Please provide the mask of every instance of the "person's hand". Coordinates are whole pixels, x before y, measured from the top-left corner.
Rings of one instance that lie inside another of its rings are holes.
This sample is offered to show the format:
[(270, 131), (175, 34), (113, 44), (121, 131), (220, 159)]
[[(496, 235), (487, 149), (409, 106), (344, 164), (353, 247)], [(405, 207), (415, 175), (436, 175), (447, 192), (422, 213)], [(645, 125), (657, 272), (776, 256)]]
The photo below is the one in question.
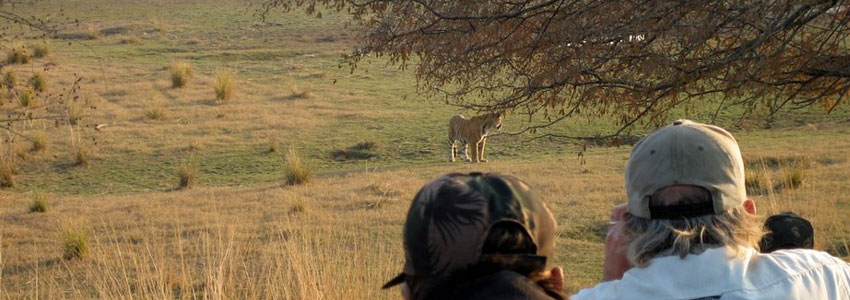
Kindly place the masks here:
[(564, 288), (563, 268), (559, 267), (553, 267), (548, 273), (546, 281), (548, 281), (548, 285), (554, 289), (559, 292), (563, 292)]
[(604, 262), (603, 277), (602, 281), (618, 280), (622, 278), (624, 273), (631, 267), (627, 259), (626, 250), (628, 243), (628, 238), (625, 233), (623, 221), (627, 212), (627, 205), (623, 204), (614, 207), (612, 211), (609, 228), (606, 238), (604, 252), (605, 257)]

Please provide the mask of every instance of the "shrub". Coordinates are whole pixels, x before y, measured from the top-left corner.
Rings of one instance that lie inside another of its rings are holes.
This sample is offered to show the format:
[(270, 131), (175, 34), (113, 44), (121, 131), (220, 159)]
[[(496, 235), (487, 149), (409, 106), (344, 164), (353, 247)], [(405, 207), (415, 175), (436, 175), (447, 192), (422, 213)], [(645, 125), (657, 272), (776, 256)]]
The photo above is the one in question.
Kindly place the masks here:
[(33, 90), (29, 89), (22, 91), (19, 95), (19, 102), (21, 106), (21, 107), (26, 108), (35, 106), (35, 99)]
[(44, 92), (47, 88), (47, 84), (46, 75), (42, 72), (36, 72), (33, 76), (30, 81), (33, 89), (37, 92)]
[(29, 63), (31, 59), (31, 55), (23, 45), (17, 45), (12, 47), (10, 51), (7, 55), (7, 64), (25, 64)]
[(4, 75), (3, 80), (3, 84), (6, 88), (11, 89), (15, 87), (17, 81), (17, 77), (15, 73), (11, 70), (8, 70)]
[(33, 133), (31, 137), (30, 136), (32, 144), (31, 151), (36, 152), (42, 151), (47, 149), (48, 143), (48, 137), (45, 131), (38, 131), (34, 133)]
[(33, 213), (40, 212), (42, 213), (47, 211), (47, 205), (45, 197), (42, 195), (37, 195), (34, 199), (29, 208), (29, 212)]
[(195, 186), (196, 178), (196, 172), (197, 174), (196, 168), (191, 165), (187, 164), (182, 164), (178, 167), (177, 171), (179, 179), (179, 187), (183, 189), (187, 189), (191, 188)]
[(217, 100), (222, 101), (228, 101), (232, 98), (233, 92), (233, 83), (232, 74), (227, 71), (219, 71), (215, 73), (214, 86), (214, 90)]
[(194, 71), (193, 67), (191, 63), (184, 61), (173, 63), (170, 68), (171, 74), (172, 88), (181, 88), (185, 86), (193, 75)]
[(32, 46), (33, 52), (33, 56), (37, 58), (42, 58), (48, 56), (50, 52), (50, 46), (48, 42), (46, 41), (41, 42), (43, 43), (38, 43)]
[(15, 181), (14, 176), (16, 172), (16, 167), (15, 163), (12, 159), (7, 157), (0, 160), (0, 188), (12, 188), (16, 185)]
[(76, 148), (75, 146), (75, 165), (80, 166), (88, 166), (90, 163), (90, 155), (89, 150), (85, 147), (81, 146), (77, 146)]
[(286, 162), (285, 171), (286, 183), (289, 185), (296, 185), (306, 183), (310, 180), (313, 173), (313, 169), (305, 163), (303, 158), (299, 155), (295, 149), (290, 149), (285, 158)]
[(63, 258), (67, 260), (81, 258), (88, 252), (88, 239), (89, 235), (88, 230), (81, 228), (66, 228), (63, 233)]

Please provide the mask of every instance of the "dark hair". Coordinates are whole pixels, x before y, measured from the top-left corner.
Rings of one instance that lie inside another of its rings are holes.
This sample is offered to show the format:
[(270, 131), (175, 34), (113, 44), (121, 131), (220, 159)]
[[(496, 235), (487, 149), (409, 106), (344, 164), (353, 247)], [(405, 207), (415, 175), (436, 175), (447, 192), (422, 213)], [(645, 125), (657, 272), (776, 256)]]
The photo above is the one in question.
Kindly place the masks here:
[[(457, 288), (473, 279), (483, 277), (503, 271), (512, 271), (529, 278), (543, 288), (548, 295), (558, 300), (567, 299), (552, 286), (544, 275), (545, 271), (545, 260), (536, 255), (537, 248), (526, 230), (520, 224), (513, 222), (498, 222), (492, 226), (482, 246), (482, 260), (466, 269), (457, 271), (452, 274), (441, 279), (437, 282), (430, 282), (426, 293), (418, 299), (444, 299), (453, 293)], [(420, 280), (408, 280), (408, 284), (427, 284)]]

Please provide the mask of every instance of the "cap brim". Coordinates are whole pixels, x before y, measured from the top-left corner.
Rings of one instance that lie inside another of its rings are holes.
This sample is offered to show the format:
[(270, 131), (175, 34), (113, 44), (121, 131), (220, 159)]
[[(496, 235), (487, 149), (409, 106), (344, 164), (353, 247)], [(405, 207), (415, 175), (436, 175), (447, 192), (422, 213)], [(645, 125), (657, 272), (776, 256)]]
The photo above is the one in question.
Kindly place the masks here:
[(402, 273), (401, 273), (386, 283), (382, 286), (382, 289), (386, 289), (402, 283), (404, 282), (406, 278), (406, 274)]

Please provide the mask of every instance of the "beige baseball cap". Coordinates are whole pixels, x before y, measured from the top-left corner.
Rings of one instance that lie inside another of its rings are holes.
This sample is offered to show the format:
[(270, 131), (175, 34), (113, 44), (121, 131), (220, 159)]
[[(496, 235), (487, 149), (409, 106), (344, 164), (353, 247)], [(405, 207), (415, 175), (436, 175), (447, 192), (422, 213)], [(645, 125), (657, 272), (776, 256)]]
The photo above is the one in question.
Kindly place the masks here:
[[(677, 120), (673, 124), (659, 129), (640, 141), (634, 146), (626, 167), (625, 178), (629, 213), (638, 217), (650, 219), (685, 217), (700, 215), (722, 213), (741, 205), (746, 199), (745, 176), (743, 160), (737, 142), (729, 132), (717, 126), (699, 123), (688, 120)], [(649, 197), (660, 189), (674, 185), (692, 185), (704, 188), (710, 192), (713, 201), (702, 206), (691, 206), (683, 208), (681, 213), (665, 211), (663, 215), (657, 212), (654, 217), (649, 204)]]

